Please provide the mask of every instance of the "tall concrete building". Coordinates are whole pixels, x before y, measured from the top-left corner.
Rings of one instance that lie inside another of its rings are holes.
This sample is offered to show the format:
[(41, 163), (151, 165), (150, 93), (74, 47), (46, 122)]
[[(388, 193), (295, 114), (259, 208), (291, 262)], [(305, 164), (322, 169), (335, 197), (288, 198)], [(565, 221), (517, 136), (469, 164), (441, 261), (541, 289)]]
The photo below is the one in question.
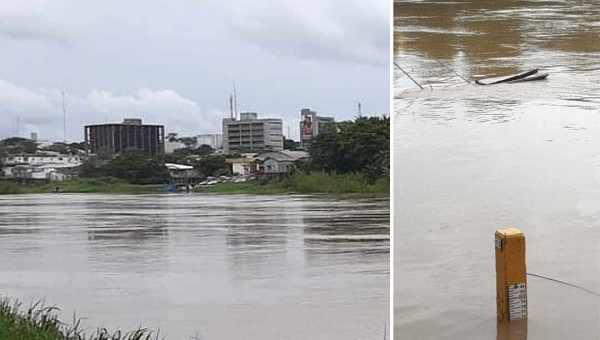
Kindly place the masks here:
[(225, 118), (222, 123), (223, 135), (223, 150), (225, 154), (230, 154), (248, 152), (257, 152), (269, 150), (283, 150), (283, 123), (281, 119), (272, 119), (268, 118), (262, 119), (258, 119), (257, 113), (251, 112), (245, 112), (240, 114), (240, 119), (230, 118)]
[(85, 126), (85, 135), (86, 149), (88, 153), (97, 153), (100, 149), (105, 149), (115, 154), (131, 150), (138, 150), (143, 151), (149, 155), (153, 156), (164, 153), (164, 126), (160, 125), (143, 125), (141, 119), (125, 119), (122, 124), (112, 124), (90, 125)]
[(326, 125), (333, 123), (335, 123), (335, 119), (332, 117), (328, 117), (318, 116), (316, 112), (307, 108), (301, 110), (300, 115), (301, 115), (300, 126), (300, 138), (301, 146), (305, 148), (310, 147), (312, 138), (325, 130)]

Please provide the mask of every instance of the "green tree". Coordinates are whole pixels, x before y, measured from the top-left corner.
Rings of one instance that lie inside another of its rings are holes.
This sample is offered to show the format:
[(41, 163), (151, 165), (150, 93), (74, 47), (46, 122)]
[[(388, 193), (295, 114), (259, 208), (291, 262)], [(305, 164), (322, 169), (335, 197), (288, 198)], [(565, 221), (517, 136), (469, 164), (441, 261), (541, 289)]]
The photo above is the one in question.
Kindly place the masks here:
[(37, 148), (38, 144), (33, 140), (26, 140), (21, 144), (24, 152), (28, 154), (33, 154), (37, 152)]
[(138, 151), (128, 151), (120, 154), (112, 159), (104, 161), (98, 158), (92, 158), (83, 164), (81, 168), (81, 177), (113, 177), (121, 179), (134, 184), (159, 184), (167, 182), (169, 178), (169, 174), (164, 164), (157, 159), (148, 157), (145, 153)]
[(200, 156), (204, 156), (212, 154), (214, 151), (214, 150), (211, 146), (204, 144), (202, 144), (197, 148), (193, 150), (192, 149), (192, 153)]
[(0, 147), (0, 177), (2, 177), (4, 173), (2, 170), (2, 169), (4, 166), (5, 158), (8, 157), (8, 153), (6, 149), (4, 147)]
[(329, 128), (313, 138), (310, 150), (310, 169), (320, 171), (340, 173), (363, 173), (371, 182), (385, 176), (389, 176), (390, 132), (390, 117), (382, 117), (358, 117), (354, 121), (338, 123), (334, 128)]
[(113, 158), (114, 154), (114, 153), (111, 148), (105, 147), (100, 147), (96, 152), (96, 154), (99, 160), (109, 160)]
[(188, 148), (190, 148), (197, 143), (197, 137), (182, 137), (177, 140), (178, 141), (182, 143)]
[(166, 154), (161, 157), (162, 158), (164, 163), (168, 163), (185, 164), (186, 162), (186, 157), (187, 157), (192, 154), (190, 150), (186, 148), (181, 148), (183, 149), (178, 149), (174, 150), (172, 154)]
[(14, 147), (19, 146), (23, 143), (29, 139), (18, 137), (10, 137), (0, 141), (0, 147)]
[(229, 166), (226, 162), (224, 156), (220, 155), (208, 155), (193, 163), (194, 167), (203, 177), (208, 176), (230, 176), (231, 172)]
[(58, 152), (62, 154), (68, 154), (69, 152), (69, 148), (66, 144), (62, 143), (54, 143), (46, 148), (46, 150), (56, 152)]
[(157, 159), (149, 158), (145, 153), (132, 151), (133, 152), (125, 152), (112, 159), (107, 165), (109, 176), (123, 179), (134, 184), (159, 184), (168, 181), (169, 177), (169, 173), (164, 164), (158, 161)]
[(86, 147), (85, 142), (74, 142), (67, 145), (68, 147), (70, 155), (71, 154), (78, 154), (85, 151), (86, 149)]
[(102, 160), (98, 158), (100, 157), (95, 156), (91, 156), (79, 166), (80, 177), (95, 178), (108, 176), (106, 169), (103, 165), (106, 164), (107, 160)]
[(37, 143), (33, 140), (28, 139), (19, 137), (11, 137), (0, 141), (0, 147), (4, 148), (12, 154), (25, 153), (34, 154), (37, 150)]

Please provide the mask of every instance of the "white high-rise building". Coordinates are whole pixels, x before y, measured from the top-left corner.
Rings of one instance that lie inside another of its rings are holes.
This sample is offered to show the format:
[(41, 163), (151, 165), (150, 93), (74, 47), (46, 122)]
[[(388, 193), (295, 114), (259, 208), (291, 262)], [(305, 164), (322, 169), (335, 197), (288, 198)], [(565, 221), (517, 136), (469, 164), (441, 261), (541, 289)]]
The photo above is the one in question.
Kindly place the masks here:
[(222, 123), (223, 133), (223, 149), (224, 153), (229, 154), (249, 152), (259, 152), (269, 150), (283, 150), (283, 123), (281, 119), (273, 119), (267, 118), (259, 120), (256, 112), (244, 112), (240, 114), (240, 119), (230, 118), (225, 118)]

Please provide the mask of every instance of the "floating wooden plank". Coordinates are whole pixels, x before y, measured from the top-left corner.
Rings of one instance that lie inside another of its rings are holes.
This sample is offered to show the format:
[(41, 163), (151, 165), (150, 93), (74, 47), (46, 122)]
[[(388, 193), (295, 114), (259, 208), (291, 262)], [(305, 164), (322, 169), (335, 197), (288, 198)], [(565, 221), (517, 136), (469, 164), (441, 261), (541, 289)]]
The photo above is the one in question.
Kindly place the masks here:
[(533, 75), (537, 73), (539, 69), (535, 69), (529, 71), (514, 75), (513, 75), (506, 77), (493, 78), (478, 80), (476, 80), (476, 84), (483, 85), (489, 85), (509, 82), (514, 81), (528, 77)]
[(540, 73), (531, 76), (516, 80), (508, 82), (511, 83), (516, 83), (523, 82), (534, 81), (543, 80), (547, 78), (549, 74), (547, 73)]

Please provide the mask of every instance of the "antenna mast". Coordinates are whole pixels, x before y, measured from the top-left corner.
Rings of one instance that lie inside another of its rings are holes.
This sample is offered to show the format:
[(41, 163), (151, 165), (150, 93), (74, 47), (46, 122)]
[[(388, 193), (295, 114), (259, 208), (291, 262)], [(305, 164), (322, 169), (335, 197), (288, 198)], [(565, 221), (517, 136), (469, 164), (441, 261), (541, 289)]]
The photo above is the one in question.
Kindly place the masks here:
[(234, 119), (233, 102), (233, 96), (234, 95), (230, 94), (229, 101), (230, 114), (230, 118)]
[(65, 98), (65, 92), (63, 89), (62, 94), (62, 98), (63, 116), (63, 141), (66, 145), (67, 142), (66, 133), (66, 117)]
[(234, 83), (234, 89), (233, 87), (234, 93), (234, 99), (233, 97), (234, 103), (234, 107), (235, 116), (236, 120), (238, 117), (238, 113), (237, 96), (235, 82)]
[(358, 101), (358, 116), (361, 117), (362, 115), (361, 107), (361, 103), (362, 102)]

